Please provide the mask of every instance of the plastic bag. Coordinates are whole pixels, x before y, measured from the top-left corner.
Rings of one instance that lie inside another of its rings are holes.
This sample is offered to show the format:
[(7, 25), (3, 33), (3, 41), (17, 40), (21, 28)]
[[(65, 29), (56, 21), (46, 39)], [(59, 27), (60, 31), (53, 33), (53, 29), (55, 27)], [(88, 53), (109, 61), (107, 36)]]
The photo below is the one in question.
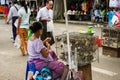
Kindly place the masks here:
[(21, 45), (20, 41), (20, 37), (21, 36), (17, 35), (15, 41), (14, 46), (19, 49)]
[(54, 27), (53, 20), (49, 20), (51, 21), (47, 22), (47, 32), (53, 32), (54, 31)]
[(17, 29), (18, 25), (18, 20), (17, 18), (14, 24), (14, 25)]

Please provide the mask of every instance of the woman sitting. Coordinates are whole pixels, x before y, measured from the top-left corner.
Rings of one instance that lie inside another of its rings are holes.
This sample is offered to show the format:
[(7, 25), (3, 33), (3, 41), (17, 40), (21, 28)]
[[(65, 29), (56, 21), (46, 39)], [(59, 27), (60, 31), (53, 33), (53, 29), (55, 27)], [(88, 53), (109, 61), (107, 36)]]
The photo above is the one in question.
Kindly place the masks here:
[(55, 54), (53, 53), (55, 52), (51, 52), (50, 43), (49, 45), (50, 38), (46, 38), (43, 42), (40, 37), (41, 37), (43, 29), (42, 25), (43, 24), (39, 22), (35, 22), (31, 27), (30, 25), (30, 29), (33, 34), (32, 35), (28, 41), (28, 48), (29, 60), (28, 58), (29, 64), (34, 63), (37, 70), (43, 69), (42, 68), (47, 66), (52, 72), (52, 76), (53, 80), (54, 80), (62, 75), (64, 70), (64, 64), (61, 62), (57, 61), (57, 58)]

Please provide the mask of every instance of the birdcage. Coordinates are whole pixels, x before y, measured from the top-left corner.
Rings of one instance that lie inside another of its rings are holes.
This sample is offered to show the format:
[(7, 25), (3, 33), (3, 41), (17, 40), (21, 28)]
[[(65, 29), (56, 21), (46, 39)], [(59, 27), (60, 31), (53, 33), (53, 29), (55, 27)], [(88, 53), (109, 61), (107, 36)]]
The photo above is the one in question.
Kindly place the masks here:
[[(71, 53), (70, 51), (71, 55), (71, 63), (76, 63), (76, 65), (83, 66), (89, 64), (94, 61), (98, 60), (99, 59), (98, 57), (99, 49), (98, 51), (98, 46), (95, 44), (96, 36), (93, 35), (93, 33), (89, 34), (90, 33), (82, 33), (74, 32), (70, 32), (69, 34), (69, 38)], [(62, 34), (60, 35), (59, 35), (55, 37), (56, 43), (56, 52), (61, 60), (66, 61), (64, 62), (68, 63), (68, 51), (67, 40), (67, 36), (66, 34)]]

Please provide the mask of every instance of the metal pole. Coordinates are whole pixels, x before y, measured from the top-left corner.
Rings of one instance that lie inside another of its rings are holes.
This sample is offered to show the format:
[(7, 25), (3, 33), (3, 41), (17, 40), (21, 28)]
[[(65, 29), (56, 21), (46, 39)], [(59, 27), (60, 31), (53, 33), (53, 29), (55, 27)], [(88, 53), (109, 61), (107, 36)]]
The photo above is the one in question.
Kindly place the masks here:
[(6, 0), (5, 0), (5, 4), (6, 4)]
[[(69, 38), (69, 32), (67, 31), (67, 41), (68, 53), (68, 59), (69, 69), (71, 69), (71, 51)], [(67, 5), (66, 0), (64, 0), (64, 4), (65, 14), (65, 19), (66, 27), (66, 31), (68, 27), (68, 21), (67, 8), (66, 3)]]

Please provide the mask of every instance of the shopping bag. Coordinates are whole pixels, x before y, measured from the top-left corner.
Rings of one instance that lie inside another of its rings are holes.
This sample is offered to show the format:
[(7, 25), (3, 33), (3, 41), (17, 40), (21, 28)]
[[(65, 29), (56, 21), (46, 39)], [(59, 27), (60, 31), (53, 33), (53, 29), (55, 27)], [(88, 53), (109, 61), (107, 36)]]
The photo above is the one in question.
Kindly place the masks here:
[(47, 32), (53, 32), (54, 31), (54, 27), (53, 20), (49, 20), (51, 21), (47, 22)]
[(20, 37), (21, 36), (17, 35), (15, 41), (14, 46), (19, 49), (21, 45), (20, 41)]
[(115, 17), (116, 15), (118, 19), (115, 23), (114, 26), (116, 27), (120, 27), (120, 12), (116, 12), (115, 15)]

